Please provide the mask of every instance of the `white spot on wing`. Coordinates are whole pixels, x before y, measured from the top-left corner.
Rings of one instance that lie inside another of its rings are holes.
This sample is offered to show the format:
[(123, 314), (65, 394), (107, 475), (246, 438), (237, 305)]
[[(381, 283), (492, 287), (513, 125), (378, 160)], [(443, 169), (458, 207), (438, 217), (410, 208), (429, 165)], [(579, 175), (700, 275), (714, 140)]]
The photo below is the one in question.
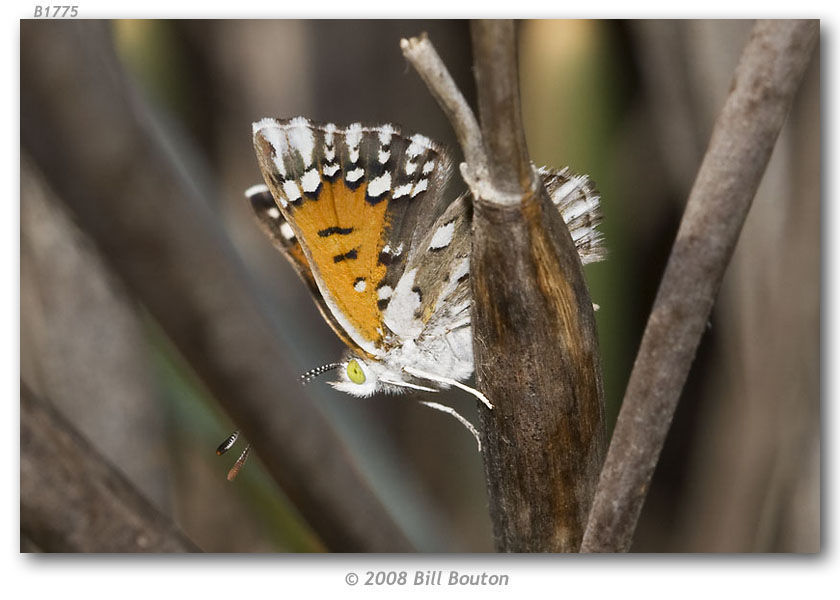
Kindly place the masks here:
[(427, 175), (434, 169), (435, 163), (433, 160), (430, 160), (425, 163), (421, 172), (425, 175)]
[(302, 117), (297, 117), (290, 122), (287, 134), (289, 144), (301, 154), (305, 167), (311, 166), (313, 162), (313, 155), (315, 144), (314, 134), (308, 121)]
[(347, 173), (346, 180), (350, 182), (355, 182), (361, 178), (364, 174), (364, 170), (360, 167)]
[(334, 142), (334, 134), (336, 130), (336, 125), (333, 123), (327, 123), (324, 128), (324, 137), (325, 147), (333, 146)]
[(418, 155), (424, 150), (429, 150), (433, 149), (433, 144), (430, 139), (420, 134), (416, 134), (411, 137), (411, 143), (406, 152), (410, 159)]
[(256, 184), (246, 189), (244, 193), (247, 198), (250, 198), (258, 194), (267, 193), (269, 190), (266, 184)]
[(465, 258), (460, 262), (455, 267), (450, 275), (450, 279), (456, 281), (469, 273), (469, 258)]
[(312, 168), (301, 177), (301, 184), (304, 192), (313, 192), (318, 189), (321, 180), (317, 169)]
[(383, 287), (378, 288), (377, 293), (377, 297), (381, 300), (385, 300), (391, 297), (393, 290), (390, 286), (386, 285), (381, 286)]
[(324, 174), (328, 177), (332, 177), (340, 168), (338, 164), (328, 164), (323, 167)]
[(274, 207), (269, 207), (266, 212), (269, 217), (276, 220), (276, 219), (280, 218), (281, 214), (278, 208)]
[(291, 240), (295, 238), (295, 234), (291, 226), (286, 222), (285, 222), (280, 225), (280, 232), (283, 237), (287, 240)]
[(252, 124), (252, 132), (254, 135), (264, 129), (268, 128), (277, 127), (279, 124), (275, 118), (266, 117)]
[(416, 197), (420, 193), (428, 189), (428, 179), (422, 179), (416, 184), (412, 190), (411, 195), (412, 198)]
[(381, 164), (385, 164), (389, 159), (391, 154), (390, 150), (384, 150), (380, 149), (378, 152), (378, 159)]
[(380, 129), (378, 133), (379, 140), (382, 145), (385, 146), (389, 145), (391, 141), (392, 135), (396, 132), (392, 125), (388, 124), (384, 124)]
[(410, 193), (412, 187), (410, 183), (401, 185), (394, 189), (392, 196), (393, 199), (397, 199)]
[(388, 191), (391, 185), (391, 176), (389, 172), (385, 172), (385, 173), (371, 180), (367, 188), (367, 193), (371, 198), (375, 198)]
[(354, 283), (354, 289), (358, 292), (364, 292), (366, 288), (366, 282), (364, 279), (360, 279)]
[(293, 202), (301, 198), (301, 194), (297, 184), (294, 181), (288, 180), (283, 183), (283, 189), (289, 201)]
[(284, 177), (286, 176), (286, 170), (283, 161), (283, 155), (287, 152), (288, 144), (285, 133), (272, 119), (264, 119), (254, 125), (254, 135), (262, 135), (265, 140), (269, 143), (274, 152), (273, 162), (279, 173)]
[(453, 236), (456, 222), (452, 221), (439, 227), (435, 232), (429, 245), (429, 249), (441, 249), (446, 247), (451, 243)]
[(417, 267), (403, 274), (394, 290), (387, 308), (383, 316), (383, 321), (393, 333), (402, 338), (413, 339), (422, 331), (422, 322), (414, 317), (414, 313), (421, 306), (421, 297), (412, 290), (417, 272)]
[(345, 140), (348, 148), (356, 148), (359, 146), (362, 136), (362, 127), (360, 123), (354, 123), (346, 128)]

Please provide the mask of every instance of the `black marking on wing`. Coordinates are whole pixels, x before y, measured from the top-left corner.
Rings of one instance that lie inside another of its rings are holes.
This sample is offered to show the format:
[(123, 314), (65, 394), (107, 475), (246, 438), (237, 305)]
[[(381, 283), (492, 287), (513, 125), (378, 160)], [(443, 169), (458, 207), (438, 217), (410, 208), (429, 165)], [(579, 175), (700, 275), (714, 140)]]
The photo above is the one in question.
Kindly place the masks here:
[(331, 175), (328, 175), (324, 169), (327, 166), (335, 164), (336, 163), (328, 163), (322, 166), (321, 175), (323, 180), (332, 183), (336, 181), (342, 173), (342, 169), (340, 165), (335, 169)]
[(360, 187), (362, 183), (366, 181), (365, 175), (363, 175), (356, 180), (357, 181), (351, 182), (345, 176), (344, 183), (349, 190), (354, 191)]
[[(315, 190), (310, 192), (304, 190), (303, 194), (308, 200), (317, 201), (323, 186), (321, 181), (319, 180), (318, 184)], [(323, 175), (320, 172), (319, 175)]]
[(347, 260), (357, 259), (358, 256), (357, 249), (353, 249), (343, 254), (337, 255), (333, 257), (335, 263), (341, 262)]
[(387, 193), (383, 193), (376, 197), (371, 197), (366, 192), (365, 197), (365, 201), (372, 206), (374, 206), (387, 199), (388, 197)]
[(272, 171), (267, 173), (269, 179), (272, 185), (277, 188), (281, 188), (285, 180), (279, 172), (275, 171)]
[(336, 226), (332, 226), (322, 230), (320, 230), (317, 232), (320, 237), (328, 237), (332, 235), (347, 235), (353, 232), (355, 228), (351, 227), (344, 228)]

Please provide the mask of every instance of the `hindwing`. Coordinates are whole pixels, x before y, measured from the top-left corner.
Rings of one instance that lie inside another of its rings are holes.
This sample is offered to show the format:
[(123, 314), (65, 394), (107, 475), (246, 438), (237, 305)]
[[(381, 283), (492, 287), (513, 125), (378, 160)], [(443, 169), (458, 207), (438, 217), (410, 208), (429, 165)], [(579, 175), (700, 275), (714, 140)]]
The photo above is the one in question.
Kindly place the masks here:
[[(410, 253), (407, 266), (394, 294), (395, 301), (399, 302), (399, 312), (384, 315), (388, 324), (404, 338), (415, 339), (438, 336), (470, 324), (471, 292), (469, 282), (470, 233), (472, 200), (469, 194), (464, 194), (451, 204), (425, 233), (422, 239)], [(596, 228), (601, 222), (600, 197), (588, 177), (571, 174), (568, 169), (553, 170), (543, 167), (537, 170), (550, 197), (569, 228), (572, 239), (584, 264), (603, 260), (606, 255), (602, 235)]]

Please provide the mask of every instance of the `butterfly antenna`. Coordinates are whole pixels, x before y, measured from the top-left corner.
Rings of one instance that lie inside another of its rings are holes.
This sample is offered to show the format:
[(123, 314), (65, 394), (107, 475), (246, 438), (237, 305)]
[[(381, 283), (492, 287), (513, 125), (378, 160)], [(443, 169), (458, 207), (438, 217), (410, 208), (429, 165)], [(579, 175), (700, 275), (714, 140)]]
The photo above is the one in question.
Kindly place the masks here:
[(238, 474), (244, 465), (250, 453), (251, 447), (250, 445), (247, 445), (227, 474), (227, 480), (232, 481)]
[[(250, 453), (251, 447), (249, 443), (245, 448), (227, 474), (227, 480), (232, 481), (238, 474), (244, 465)], [(240, 435), (239, 430), (236, 430), (227, 437), (217, 448), (216, 453), (220, 456), (229, 451), (236, 443)]]
[(301, 375), (300, 378), (301, 385), (307, 385), (311, 380), (328, 371), (336, 369), (340, 367), (342, 363), (331, 363), (312, 369)]
[(220, 456), (224, 454), (231, 449), (238, 439), (240, 432), (237, 430), (232, 433), (217, 447), (216, 452), (217, 455)]

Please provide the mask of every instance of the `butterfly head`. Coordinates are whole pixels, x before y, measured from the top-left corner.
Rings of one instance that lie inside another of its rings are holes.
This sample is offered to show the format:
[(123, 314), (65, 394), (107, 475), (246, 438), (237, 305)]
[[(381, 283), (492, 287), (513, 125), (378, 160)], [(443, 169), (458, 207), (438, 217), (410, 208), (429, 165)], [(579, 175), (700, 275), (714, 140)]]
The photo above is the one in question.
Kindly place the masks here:
[(364, 397), (370, 396), (381, 388), (379, 380), (380, 365), (350, 352), (339, 365), (338, 372), (338, 381), (328, 382), (334, 388), (352, 395)]

